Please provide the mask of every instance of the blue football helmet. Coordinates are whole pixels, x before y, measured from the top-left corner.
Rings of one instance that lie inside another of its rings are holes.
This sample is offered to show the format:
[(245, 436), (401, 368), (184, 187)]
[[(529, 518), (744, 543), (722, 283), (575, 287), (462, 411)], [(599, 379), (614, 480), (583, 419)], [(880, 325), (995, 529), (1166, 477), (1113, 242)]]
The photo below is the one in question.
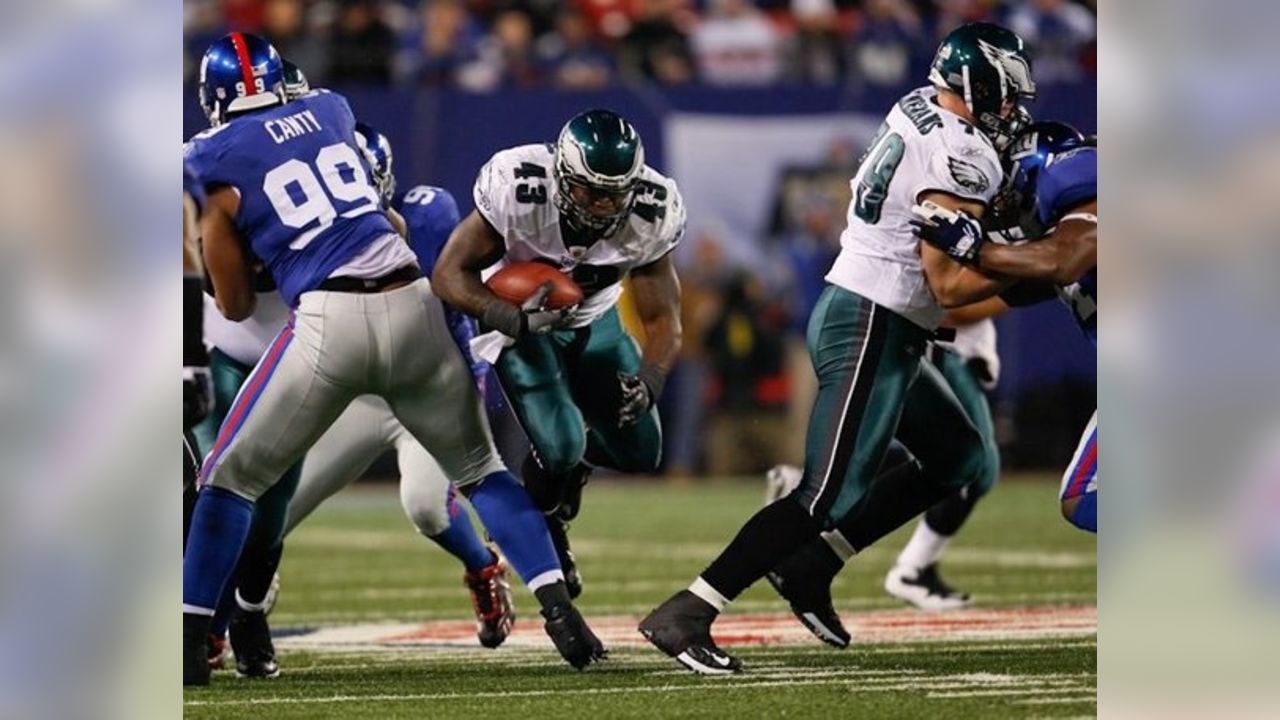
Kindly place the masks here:
[(1052, 121), (1033, 122), (1013, 140), (1006, 152), (1005, 161), (1007, 178), (1002, 198), (998, 203), (1002, 213), (1007, 213), (1025, 228), (1038, 226), (1035, 209), (1036, 182), (1039, 174), (1057, 155), (1086, 145), (1086, 138), (1077, 130), (1068, 124)]
[(373, 178), (383, 205), (389, 206), (395, 191), (395, 179), (392, 171), (393, 153), (388, 137), (367, 124), (358, 121), (355, 126), (356, 139), (371, 169)]
[(206, 50), (200, 66), (199, 89), (199, 101), (211, 125), (220, 126), (236, 113), (283, 103), (287, 100), (284, 87), (284, 69), (281, 57), (272, 45), (261, 37), (247, 33), (233, 32), (216, 41)]

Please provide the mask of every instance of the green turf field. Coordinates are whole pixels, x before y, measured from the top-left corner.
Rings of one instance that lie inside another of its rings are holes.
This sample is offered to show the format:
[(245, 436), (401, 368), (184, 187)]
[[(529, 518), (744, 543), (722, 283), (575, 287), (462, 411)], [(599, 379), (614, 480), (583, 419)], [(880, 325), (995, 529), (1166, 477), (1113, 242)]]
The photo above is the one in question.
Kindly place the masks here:
[(977, 595), (978, 609), (944, 616), (905, 610), (881, 589), (882, 577), (908, 533), (906, 528), (853, 561), (836, 584), (837, 603), (859, 644), (841, 653), (810, 640), (765, 583), (748, 591), (717, 625), (752, 644), (734, 647), (748, 668), (734, 678), (695, 677), (649, 646), (632, 630), (641, 615), (696, 576), (762, 500), (763, 481), (690, 485), (602, 482), (588, 487), (582, 515), (570, 531), (587, 587), (579, 607), (614, 650), (608, 662), (579, 673), (567, 667), (543, 639), (534, 599), (517, 588), (517, 630), (506, 646), (495, 651), (481, 649), (469, 631), (470, 608), (457, 563), (413, 532), (391, 487), (350, 490), (327, 504), (289, 540), (282, 569), (283, 595), (271, 621), (281, 637), (283, 677), (269, 681), (238, 681), (231, 672), (216, 673), (211, 688), (185, 691), (185, 716), (215, 718), (330, 718), (459, 717), (493, 712), (528, 717), (820, 716), (825, 717), (1063, 717), (1095, 714), (1095, 539), (1067, 525), (1057, 514), (1054, 480), (1006, 480), (981, 504), (942, 565), (949, 581)]

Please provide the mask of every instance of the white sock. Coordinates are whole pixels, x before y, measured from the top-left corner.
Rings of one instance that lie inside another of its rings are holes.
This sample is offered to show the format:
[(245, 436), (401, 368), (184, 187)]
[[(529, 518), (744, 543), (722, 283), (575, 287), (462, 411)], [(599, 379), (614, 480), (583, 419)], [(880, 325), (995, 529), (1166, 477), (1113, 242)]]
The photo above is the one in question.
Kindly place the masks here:
[(258, 603), (250, 603), (245, 600), (237, 589), (235, 592), (235, 599), (238, 606), (243, 610), (247, 612), (264, 612), (267, 606), (266, 599)]
[(920, 569), (932, 564), (937, 561), (951, 537), (942, 535), (930, 528), (925, 520), (921, 517), (910, 540), (900, 553), (896, 561), (897, 565)]
[(531, 593), (539, 588), (565, 580), (565, 577), (561, 569), (555, 569), (544, 572), (538, 575), (526, 582), (526, 586)]
[(702, 599), (715, 608), (718, 612), (723, 611), (725, 607), (729, 604), (730, 600), (724, 597), (721, 593), (699, 576), (688, 588), (690, 592)]
[(841, 561), (847, 563), (849, 559), (856, 554), (856, 550), (840, 532), (839, 530), (832, 530), (821, 533), (823, 539), (835, 553), (839, 557)]

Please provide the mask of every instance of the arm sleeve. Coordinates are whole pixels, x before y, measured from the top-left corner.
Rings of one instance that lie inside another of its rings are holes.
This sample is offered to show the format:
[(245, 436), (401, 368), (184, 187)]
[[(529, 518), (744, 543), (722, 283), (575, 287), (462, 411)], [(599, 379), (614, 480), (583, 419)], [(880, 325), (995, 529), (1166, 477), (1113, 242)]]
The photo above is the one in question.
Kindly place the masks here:
[(687, 212), (681, 195), (674, 181), (668, 180), (666, 184), (667, 188), (667, 197), (665, 211), (658, 235), (658, 240), (647, 254), (641, 265), (646, 265), (657, 261), (671, 252), (678, 246), (684, 235), (687, 225)]
[(1049, 226), (1070, 209), (1095, 199), (1097, 195), (1097, 154), (1094, 148), (1084, 148), (1063, 155), (1045, 168), (1036, 184), (1036, 202), (1038, 215), (1042, 223)]
[(494, 156), (479, 171), (473, 190), (473, 198), (476, 209), (485, 220), (505, 238), (509, 231), (503, 219), (506, 214), (503, 204), (506, 199), (505, 186), (501, 172), (501, 163), (498, 156)]

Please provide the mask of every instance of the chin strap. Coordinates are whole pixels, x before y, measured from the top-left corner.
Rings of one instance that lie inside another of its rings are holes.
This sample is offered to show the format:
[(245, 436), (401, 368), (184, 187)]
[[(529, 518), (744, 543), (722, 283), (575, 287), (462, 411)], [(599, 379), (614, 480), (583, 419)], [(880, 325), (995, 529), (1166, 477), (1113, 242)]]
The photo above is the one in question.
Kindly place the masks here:
[(1064, 222), (1070, 220), (1074, 220), (1098, 224), (1098, 219), (1096, 214), (1091, 213), (1081, 212), (1079, 213), (1072, 213), (1063, 217), (1059, 222)]

